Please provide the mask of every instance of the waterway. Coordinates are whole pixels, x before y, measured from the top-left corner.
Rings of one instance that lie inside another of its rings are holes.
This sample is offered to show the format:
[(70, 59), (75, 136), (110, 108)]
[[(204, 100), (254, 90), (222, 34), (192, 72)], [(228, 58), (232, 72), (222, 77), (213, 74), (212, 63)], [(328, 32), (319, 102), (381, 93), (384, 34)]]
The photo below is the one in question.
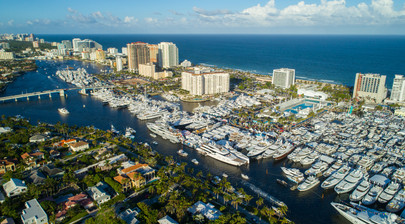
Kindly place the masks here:
[[(213, 175), (220, 176), (224, 173), (228, 174), (228, 178), (235, 188), (243, 187), (249, 194), (262, 197), (266, 203), (270, 203), (268, 197), (270, 195), (286, 203), (289, 209), (288, 217), (296, 223), (349, 223), (335, 211), (330, 204), (331, 201), (347, 200), (348, 195), (338, 196), (333, 191), (323, 191), (319, 186), (307, 192), (291, 191), (287, 188), (277, 184), (276, 179), (282, 177), (280, 166), (284, 165), (288, 166), (292, 165), (285, 160), (278, 162), (271, 160), (252, 161), (248, 166), (236, 167), (228, 165), (210, 158), (205, 157), (188, 148), (183, 149), (190, 154), (187, 158), (179, 157), (176, 152), (183, 145), (179, 144), (173, 144), (159, 137), (155, 138), (150, 137), (145, 121), (140, 121), (126, 109), (113, 109), (104, 105), (93, 97), (80, 95), (77, 91), (68, 91), (66, 99), (55, 94), (52, 98), (45, 96), (40, 99), (33, 97), (28, 101), (22, 100), (17, 102), (11, 101), (4, 103), (0, 103), (0, 115), (12, 116), (21, 115), (29, 119), (32, 123), (45, 122), (54, 124), (59, 121), (72, 125), (85, 126), (92, 125), (98, 128), (108, 130), (112, 124), (119, 130), (123, 132), (128, 125), (137, 131), (135, 140), (150, 143), (156, 140), (159, 145), (149, 144), (158, 152), (165, 156), (172, 155), (178, 162), (187, 162), (189, 167), (193, 167), (197, 171), (201, 170), (205, 173), (209, 172)], [(4, 96), (61, 88), (73, 87), (65, 83), (54, 75), (58, 69), (63, 69), (69, 66), (75, 69), (82, 67), (86, 68), (89, 73), (96, 73), (105, 67), (77, 61), (37, 61), (38, 71), (29, 72), (17, 78), (0, 96)], [(66, 117), (57, 112), (59, 107), (65, 107), (71, 112)], [(199, 105), (191, 103), (182, 103), (182, 108), (189, 110)], [(247, 181), (241, 178), (241, 172), (247, 175), (251, 178)], [(200, 162), (197, 166), (190, 162), (194, 157)]]

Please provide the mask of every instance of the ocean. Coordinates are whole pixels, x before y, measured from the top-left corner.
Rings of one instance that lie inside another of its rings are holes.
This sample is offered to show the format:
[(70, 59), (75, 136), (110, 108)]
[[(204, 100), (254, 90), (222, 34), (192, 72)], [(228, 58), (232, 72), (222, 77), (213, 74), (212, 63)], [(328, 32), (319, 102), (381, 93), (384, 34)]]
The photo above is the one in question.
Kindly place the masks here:
[(175, 43), (179, 49), (179, 58), (181, 62), (186, 59), (195, 64), (201, 64), (213, 65), (224, 68), (238, 69), (260, 74), (271, 74), (274, 69), (286, 67), (296, 69), (296, 78), (301, 79), (312, 80), (354, 86), (355, 73), (375, 73), (387, 76), (386, 87), (391, 90), (394, 74), (405, 74), (405, 36), (380, 36), (328, 35), (169, 35), (165, 34), (159, 35), (133, 34), (129, 35), (107, 35), (103, 34), (85, 35), (65, 34), (67, 35), (36, 35), (40, 38), (44, 38), (47, 41), (71, 40), (77, 37), (83, 39), (92, 39), (103, 45), (103, 50), (112, 47), (118, 48), (120, 53), (122, 47), (131, 42), (141, 41), (153, 44), (165, 41)]

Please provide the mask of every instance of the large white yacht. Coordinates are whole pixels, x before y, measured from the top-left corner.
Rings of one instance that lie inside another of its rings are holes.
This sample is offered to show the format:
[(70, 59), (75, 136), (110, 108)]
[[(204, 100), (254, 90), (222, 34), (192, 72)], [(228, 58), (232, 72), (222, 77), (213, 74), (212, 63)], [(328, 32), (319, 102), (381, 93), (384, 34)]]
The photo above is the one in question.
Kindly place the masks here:
[(297, 184), (301, 182), (305, 179), (304, 175), (299, 169), (295, 168), (291, 168), (281, 167), (281, 168), (283, 172), (289, 180)]
[(387, 205), (386, 208), (387, 211), (392, 212), (397, 212), (404, 208), (405, 204), (405, 190), (403, 189), (401, 189)]
[(334, 190), (339, 194), (341, 194), (349, 192), (353, 190), (361, 180), (362, 179), (364, 174), (363, 173), (361, 170), (362, 169), (356, 169), (352, 171), (351, 171), (349, 175), (348, 175), (338, 184), (334, 187)]
[(401, 188), (401, 184), (398, 183), (393, 181), (393, 182), (390, 183), (386, 189), (382, 192), (378, 198), (378, 202), (381, 203), (386, 203), (391, 200), (392, 200), (394, 196)]
[(320, 183), (319, 179), (314, 176), (308, 176), (310, 177), (306, 178), (304, 182), (299, 185), (297, 189), (300, 191), (306, 191), (313, 188), (314, 187), (318, 184)]
[(363, 179), (357, 187), (350, 195), (350, 200), (356, 202), (357, 202), (363, 199), (366, 194), (367, 194), (371, 187), (371, 185), (369, 181), (365, 179)]
[(368, 224), (387, 223), (391, 224), (402, 223), (404, 220), (395, 214), (387, 212), (382, 212), (359, 205), (353, 203), (349, 206), (341, 203), (331, 202), (331, 205), (345, 218), (352, 223), (357, 224)]
[(330, 176), (322, 183), (321, 187), (325, 189), (329, 189), (334, 187), (336, 185), (344, 178), (345, 178), (350, 171), (351, 168), (345, 164)]
[(220, 161), (231, 165), (238, 166), (244, 165), (249, 163), (249, 160), (237, 155), (229, 150), (227, 149), (212, 143), (205, 143), (200, 145), (200, 147), (196, 149), (199, 152), (203, 153), (203, 154)]
[(373, 185), (367, 194), (362, 200), (362, 203), (366, 205), (370, 205), (376, 202), (378, 198), (383, 191), (384, 189), (390, 181), (387, 177), (383, 176), (384, 175), (377, 174), (370, 178), (370, 183)]

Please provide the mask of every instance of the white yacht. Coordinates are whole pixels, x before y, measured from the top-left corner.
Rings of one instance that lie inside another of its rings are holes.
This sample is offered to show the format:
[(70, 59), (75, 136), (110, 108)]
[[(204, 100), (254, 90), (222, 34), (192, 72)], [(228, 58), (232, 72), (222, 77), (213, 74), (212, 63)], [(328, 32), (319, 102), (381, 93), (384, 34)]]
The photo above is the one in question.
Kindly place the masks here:
[(133, 135), (137, 132), (133, 129), (134, 128), (128, 127), (126, 128), (125, 137), (132, 139), (136, 137)]
[(249, 180), (249, 177), (247, 175), (242, 173), (241, 176), (243, 179)]
[(306, 191), (313, 188), (314, 187), (318, 184), (320, 183), (319, 179), (314, 176), (308, 176), (310, 177), (306, 178), (304, 182), (299, 185), (297, 189), (300, 191)]
[(371, 185), (369, 181), (365, 179), (363, 179), (357, 187), (350, 195), (350, 200), (356, 202), (357, 202), (363, 199), (366, 194), (367, 194), (371, 187)]
[(291, 168), (281, 167), (282, 170), (288, 179), (293, 182), (298, 184), (298, 183), (302, 182), (305, 178), (304, 175), (299, 169), (295, 168)]
[(328, 189), (332, 188), (336, 185), (347, 176), (350, 171), (351, 168), (345, 164), (340, 169), (335, 172), (324, 181), (321, 186), (324, 189)]
[(66, 115), (70, 113), (66, 108), (58, 108), (58, 112), (64, 115)]
[(328, 164), (322, 161), (319, 161), (314, 164), (307, 170), (305, 172), (306, 175), (313, 175), (317, 176), (319, 175), (328, 168)]
[(381, 203), (386, 203), (391, 200), (392, 200), (394, 196), (401, 188), (401, 184), (398, 183), (393, 181), (388, 186), (380, 195), (378, 199), (378, 202)]
[(176, 152), (181, 156), (186, 157), (188, 156), (188, 153), (181, 149)]
[(205, 143), (200, 145), (200, 147), (196, 148), (197, 151), (203, 154), (220, 161), (231, 165), (238, 166), (244, 165), (249, 163), (249, 159), (247, 158), (242, 157), (242, 155), (238, 154), (216, 144), (212, 143), (208, 143), (208, 144)]
[(404, 220), (395, 214), (387, 212), (382, 212), (359, 205), (353, 203), (349, 206), (341, 203), (331, 202), (331, 205), (345, 218), (352, 223), (357, 224), (368, 224), (387, 223), (391, 224), (402, 223)]
[(364, 174), (363, 173), (361, 170), (362, 169), (356, 169), (352, 171), (351, 171), (349, 175), (348, 175), (340, 182), (334, 187), (334, 190), (337, 192), (335, 193), (341, 194), (349, 192), (353, 190), (361, 180), (362, 179)]
[(387, 211), (392, 212), (397, 212), (403, 209), (405, 205), (405, 189), (401, 189), (387, 205), (386, 208)]
[(384, 189), (390, 181), (389, 179), (382, 175), (378, 174), (370, 178), (370, 183), (373, 185), (367, 194), (362, 200), (362, 203), (366, 205), (370, 205), (376, 202), (378, 198), (383, 191)]
[(337, 170), (343, 166), (343, 164), (341, 160), (339, 160), (337, 161), (323, 173), (323, 175), (324, 177), (328, 177)]
[(192, 159), (191, 162), (192, 162), (196, 165), (200, 164), (199, 163), (199, 161), (195, 159)]

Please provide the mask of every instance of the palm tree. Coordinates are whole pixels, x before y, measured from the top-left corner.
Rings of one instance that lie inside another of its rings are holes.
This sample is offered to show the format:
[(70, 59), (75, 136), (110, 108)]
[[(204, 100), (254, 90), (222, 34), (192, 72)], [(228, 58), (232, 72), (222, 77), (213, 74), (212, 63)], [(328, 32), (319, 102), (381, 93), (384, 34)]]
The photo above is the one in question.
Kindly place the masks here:
[(247, 205), (248, 203), (249, 205), (249, 203), (253, 198), (254, 197), (248, 194), (246, 194), (244, 195), (244, 199)]
[(256, 201), (257, 209), (261, 206), (262, 206), (264, 202), (263, 198), (260, 197), (260, 198)]

